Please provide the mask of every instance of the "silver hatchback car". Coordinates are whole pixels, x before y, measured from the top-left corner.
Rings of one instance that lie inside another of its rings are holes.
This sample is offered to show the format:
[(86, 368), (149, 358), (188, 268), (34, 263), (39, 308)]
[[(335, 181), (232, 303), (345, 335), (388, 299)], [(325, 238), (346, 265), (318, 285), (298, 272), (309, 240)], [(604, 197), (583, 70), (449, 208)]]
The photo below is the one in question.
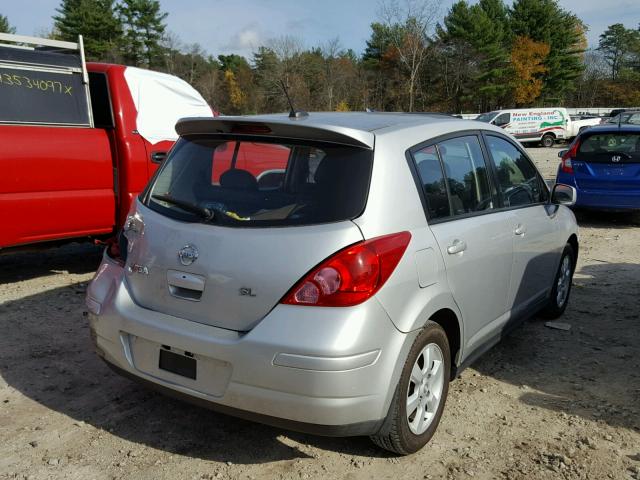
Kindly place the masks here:
[(450, 380), (520, 321), (540, 312), (548, 317), (561, 316), (567, 304), (579, 247), (575, 217), (565, 205), (575, 201), (575, 190), (560, 184), (550, 191), (529, 158), (513, 137), (490, 125), (439, 115), (367, 113), (312, 113), (307, 116), (273, 115), (182, 120), (175, 126), (181, 137), (130, 213), (118, 243), (108, 250), (86, 294), (92, 335), (98, 355), (120, 373), (223, 412), (292, 429), (326, 435), (369, 435), (377, 445), (400, 454), (416, 452), (434, 435), (445, 405)]

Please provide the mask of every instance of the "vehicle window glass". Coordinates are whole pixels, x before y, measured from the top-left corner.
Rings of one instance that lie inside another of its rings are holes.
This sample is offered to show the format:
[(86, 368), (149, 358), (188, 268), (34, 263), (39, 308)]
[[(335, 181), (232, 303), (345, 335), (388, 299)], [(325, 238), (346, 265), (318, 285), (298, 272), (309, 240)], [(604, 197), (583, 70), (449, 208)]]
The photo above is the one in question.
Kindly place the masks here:
[(94, 126), (100, 128), (114, 128), (114, 123), (106, 74), (98, 72), (89, 72), (90, 95)]
[(466, 136), (441, 142), (437, 144), (439, 154), (442, 161), (447, 182), (451, 208), (453, 215), (461, 215), (493, 208), (492, 198), (486, 165), (478, 138), (474, 136)]
[(509, 207), (540, 203), (546, 200), (546, 191), (542, 186), (542, 182), (532, 162), (517, 148), (507, 140), (494, 136), (487, 136), (487, 145), (496, 167), (501, 198), (504, 206)]
[(581, 141), (578, 152), (581, 160), (592, 162), (611, 162), (611, 156), (616, 155), (622, 157), (617, 161), (626, 162), (640, 162), (640, 134), (624, 132), (609, 132), (589, 135)]
[(491, 112), (483, 113), (479, 115), (475, 118), (475, 120), (488, 123), (492, 121), (496, 116), (498, 112), (493, 111)]
[(501, 114), (495, 119), (494, 124), (497, 126), (502, 126), (507, 125), (510, 121), (510, 113), (506, 112), (508, 113), (503, 113)]
[(0, 46), (0, 123), (68, 125), (87, 127), (91, 125), (89, 112), (88, 91), (83, 81), (81, 55), (50, 51), (15, 48), (7, 46)]
[(636, 125), (640, 125), (640, 113), (636, 113), (636, 114), (631, 115), (628, 121), (628, 123)]
[[(273, 226), (304, 225), (340, 221), (355, 218), (361, 214), (366, 202), (372, 165), (372, 152), (366, 149), (329, 144), (273, 142), (266, 143), (220, 140), (213, 137), (197, 136), (180, 139), (165, 162), (152, 187), (147, 202), (148, 206), (160, 213), (187, 221), (208, 221), (212, 223), (231, 226)], [(213, 219), (207, 217), (206, 212), (213, 213)]]
[(414, 159), (426, 199), (428, 211), (428, 215), (430, 219), (444, 218), (450, 216), (450, 207), (446, 189), (445, 181), (441, 165), (435, 145), (432, 145), (421, 149), (413, 153)]

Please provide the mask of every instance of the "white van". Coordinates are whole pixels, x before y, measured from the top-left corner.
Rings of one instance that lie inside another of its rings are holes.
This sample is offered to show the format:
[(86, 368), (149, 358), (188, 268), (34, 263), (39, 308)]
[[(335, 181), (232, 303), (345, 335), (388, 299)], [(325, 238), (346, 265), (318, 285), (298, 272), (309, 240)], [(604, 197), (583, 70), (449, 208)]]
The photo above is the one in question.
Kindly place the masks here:
[(554, 108), (547, 108), (515, 109), (493, 111), (479, 115), (476, 120), (493, 124), (502, 128), (522, 142), (541, 142), (544, 147), (552, 147), (557, 139), (568, 139), (572, 136), (570, 128), (571, 119), (566, 108)]

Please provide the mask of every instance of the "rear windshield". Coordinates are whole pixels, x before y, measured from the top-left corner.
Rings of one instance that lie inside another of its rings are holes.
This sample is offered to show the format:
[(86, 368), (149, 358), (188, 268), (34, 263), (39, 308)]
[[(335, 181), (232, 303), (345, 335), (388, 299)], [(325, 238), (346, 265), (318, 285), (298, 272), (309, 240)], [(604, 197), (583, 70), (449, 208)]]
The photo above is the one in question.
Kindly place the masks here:
[(178, 141), (156, 178), (146, 199), (146, 204), (155, 211), (177, 219), (240, 227), (303, 225), (341, 221), (358, 217), (365, 208), (372, 165), (372, 151), (361, 148), (321, 143), (256, 142), (250, 141), (224, 140), (208, 137), (183, 137)]
[(610, 132), (589, 135), (588, 137), (582, 139), (579, 149), (580, 158), (587, 161), (598, 162), (640, 162), (640, 133), (618, 132)]

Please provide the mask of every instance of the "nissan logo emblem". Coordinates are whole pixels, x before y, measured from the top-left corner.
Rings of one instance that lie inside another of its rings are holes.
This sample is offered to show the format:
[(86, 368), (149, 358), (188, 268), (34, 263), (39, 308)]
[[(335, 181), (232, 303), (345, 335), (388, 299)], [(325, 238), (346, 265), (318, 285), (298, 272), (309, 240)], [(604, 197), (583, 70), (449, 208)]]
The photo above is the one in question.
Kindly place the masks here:
[(178, 251), (178, 256), (182, 265), (188, 266), (195, 262), (199, 255), (197, 248), (193, 245), (187, 244)]

